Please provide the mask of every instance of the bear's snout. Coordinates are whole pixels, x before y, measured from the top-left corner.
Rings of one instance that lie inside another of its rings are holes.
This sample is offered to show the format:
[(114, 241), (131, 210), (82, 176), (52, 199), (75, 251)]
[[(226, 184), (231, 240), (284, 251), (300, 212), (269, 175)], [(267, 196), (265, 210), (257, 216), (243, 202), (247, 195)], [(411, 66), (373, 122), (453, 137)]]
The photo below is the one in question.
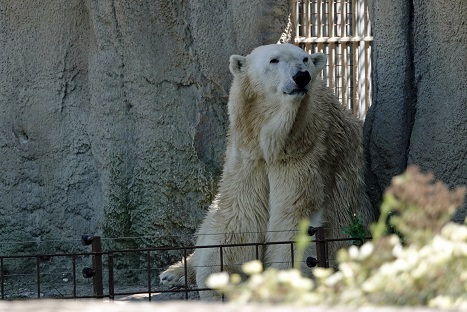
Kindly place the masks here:
[(310, 82), (311, 78), (311, 77), (308, 71), (300, 71), (296, 73), (292, 78), (297, 85), (298, 87), (303, 88)]

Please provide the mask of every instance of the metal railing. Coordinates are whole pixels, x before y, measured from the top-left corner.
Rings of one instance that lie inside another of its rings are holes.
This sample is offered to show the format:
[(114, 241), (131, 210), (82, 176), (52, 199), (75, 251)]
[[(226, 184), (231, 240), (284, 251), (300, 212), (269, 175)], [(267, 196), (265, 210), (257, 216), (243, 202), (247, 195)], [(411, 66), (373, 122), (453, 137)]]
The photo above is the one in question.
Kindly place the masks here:
[(364, 119), (367, 111), (371, 104), (371, 43), (373, 39), (367, 6), (367, 0), (294, 0), (293, 18), (295, 29), (294, 43), (310, 53), (322, 52), (328, 55), (328, 63), (321, 77), (326, 81), (328, 86), (333, 89), (343, 105), (349, 109), (360, 118)]
[[(44, 272), (41, 268), (41, 263), (45, 258), (49, 261), (53, 258), (64, 258), (71, 262), (71, 267), (67, 268), (71, 281), (71, 291), (67, 294), (62, 293), (55, 287), (58, 292), (57, 298), (108, 298), (113, 301), (116, 297), (144, 294), (150, 302), (153, 294), (174, 293), (183, 293), (183, 299), (190, 299), (189, 293), (207, 290), (197, 288), (187, 284), (175, 289), (167, 289), (160, 285), (155, 286), (153, 279), (157, 279), (158, 284), (158, 274), (164, 269), (153, 267), (155, 255), (172, 251), (179, 251), (185, 259), (194, 249), (211, 248), (220, 248), (220, 272), (224, 267), (223, 251), (228, 248), (251, 246), (256, 248), (256, 258), (260, 259), (260, 248), (272, 244), (281, 244), (290, 245), (290, 263), (294, 262), (294, 241), (262, 243), (253, 243), (220, 245), (169, 247), (158, 247), (150, 248), (102, 251), (101, 237), (97, 236), (82, 235), (82, 244), (91, 246), (91, 252), (83, 253), (68, 253), (0, 256), (0, 298), (3, 300), (19, 298), (11, 294), (15, 291), (4, 288), (7, 282), (19, 276), (25, 277), (31, 283), (35, 283), (35, 290), (26, 298), (42, 298), (47, 297), (42, 294), (42, 290), (47, 282), (43, 277), (49, 274), (63, 274), (59, 272)], [(144, 266), (138, 269), (143, 272), (147, 279), (145, 287), (141, 285), (137, 290), (118, 289), (115, 277), (116, 266), (114, 261), (118, 256), (123, 257), (129, 254), (141, 256), (144, 260)], [(312, 243), (316, 244), (317, 258), (308, 257), (306, 261), (308, 266), (329, 267), (330, 260), (327, 251), (328, 243), (338, 241), (353, 241), (355, 238), (324, 238), (325, 231), (321, 228), (309, 228), (315, 232), (309, 233), (316, 236)], [(30, 260), (30, 265), (35, 266), (34, 272), (27, 274), (12, 274), (6, 273), (5, 261), (14, 261), (16, 260)], [(78, 292), (78, 285), (87, 292)], [(78, 274), (80, 269), (82, 274)]]

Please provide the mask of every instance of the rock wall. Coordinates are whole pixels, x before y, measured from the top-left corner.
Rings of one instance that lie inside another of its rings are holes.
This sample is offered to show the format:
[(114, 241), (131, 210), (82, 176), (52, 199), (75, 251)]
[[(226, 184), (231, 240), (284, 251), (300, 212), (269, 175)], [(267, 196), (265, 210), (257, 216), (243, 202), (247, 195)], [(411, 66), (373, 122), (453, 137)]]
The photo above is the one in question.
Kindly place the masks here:
[[(231, 78), (227, 67), (230, 54), (245, 54), (256, 46), (277, 41), (287, 23), (289, 4), (286, 0), (265, 1), (193, 0), (188, 1), (62, 0), (0, 0), (0, 151), (2, 158), (0, 167), (0, 255), (42, 251), (67, 251), (79, 249), (79, 238), (84, 233), (104, 235), (106, 248), (124, 248), (149, 245), (169, 245), (192, 242), (191, 235), (201, 221), (213, 195), (222, 164), (226, 121), (226, 105)], [(111, 240), (117, 237), (128, 237), (132, 239)]]
[[(382, 191), (389, 185), (391, 177), (402, 172), (407, 165), (417, 164), (424, 170), (432, 170), (437, 178), (452, 186), (459, 185), (467, 185), (467, 51), (467, 0), (398, 0), (394, 1), (370, 0), (369, 6), (374, 38), (373, 49), (373, 104), (367, 116), (365, 127), (365, 139), (368, 165), (367, 180), (374, 205), (380, 201)], [(455, 220), (462, 221), (467, 215), (466, 205), (456, 213)]]

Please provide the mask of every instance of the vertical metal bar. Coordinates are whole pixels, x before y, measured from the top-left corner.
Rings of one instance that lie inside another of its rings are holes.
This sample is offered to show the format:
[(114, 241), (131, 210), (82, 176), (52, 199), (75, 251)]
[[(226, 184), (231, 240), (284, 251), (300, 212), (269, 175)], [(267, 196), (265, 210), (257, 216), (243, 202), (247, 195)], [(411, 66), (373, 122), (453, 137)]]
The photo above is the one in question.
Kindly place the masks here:
[[(304, 20), (306, 20), (306, 28), (305, 39), (309, 39), (311, 37), (312, 29), (311, 30), (312, 24), (311, 17), (312, 11), (310, 5), (310, 0), (306, 0), (304, 6), (305, 4), (306, 9), (304, 9)], [(305, 42), (305, 51), (309, 53), (310, 53), (310, 44), (309, 42)]]
[(357, 99), (357, 91), (359, 87), (357, 77), (358, 79), (358, 67), (357, 58), (358, 46), (356, 41), (352, 41), (352, 51), (353, 49), (352, 55), (353, 59), (352, 64), (352, 68), (353, 72), (352, 75), (352, 79), (353, 81), (351, 86), (352, 88), (352, 103), (351, 103), (353, 114), (356, 115), (357, 113), (358, 104)]
[(95, 272), (93, 279), (94, 296), (101, 298), (103, 297), (103, 292), (102, 269), (102, 252), (101, 237), (95, 236), (92, 241), (92, 249), (93, 255), (92, 260), (93, 264), (93, 268)]
[[(365, 115), (368, 110), (371, 104), (371, 55), (370, 57), (371, 50), (371, 46), (369, 41), (365, 40), (365, 61), (364, 59), (365, 65)], [(371, 37), (371, 27), (368, 10), (368, 5), (367, 0), (363, 0), (364, 19), (364, 34), (363, 32), (364, 37)]]
[(259, 244), (257, 243), (255, 243), (255, 256), (256, 260), (259, 260)]
[[(368, 9), (367, 0), (363, 0), (364, 19), (364, 29), (363, 36), (370, 36), (370, 25)], [(363, 1), (362, 0), (358, 0), (361, 1)]]
[(309, 24), (309, 17), (308, 19), (309, 12), (309, 8), (308, 6), (309, 0), (304, 0), (306, 1), (302, 1), (303, 5), (303, 13), (302, 17), (303, 33), (304, 37), (307, 38), (309, 37), (309, 30), (308, 32)]
[(148, 249), (146, 256), (147, 263), (147, 267), (148, 289), (148, 300), (151, 301), (151, 282), (152, 278), (151, 273), (151, 257), (150, 252)]
[[(224, 271), (223, 256), (223, 248), (222, 246), (218, 247), (220, 248), (220, 271), (222, 272)], [(224, 294), (222, 294), (221, 299), (221, 300), (223, 303), (225, 299)]]
[(220, 270), (221, 272), (224, 271), (223, 256), (223, 247), (221, 246), (219, 247), (220, 251)]
[(3, 257), (0, 257), (0, 268), (1, 286), (1, 290), (0, 288), (1, 295), (1, 299), (4, 300), (4, 261)]
[(187, 300), (189, 299), (188, 292), (188, 272), (187, 255), (187, 249), (185, 248), (183, 249), (184, 253), (184, 258), (183, 256), (184, 262), (184, 266), (185, 284), (185, 299)]
[(37, 290), (37, 298), (41, 299), (40, 298), (40, 265), (40, 257), (38, 256), (36, 256), (36, 272)]
[(329, 59), (328, 57), (329, 62), (328, 79), (329, 83), (329, 87), (332, 89), (334, 89), (335, 85), (334, 80), (335, 79), (334, 76), (335, 65), (334, 64), (336, 55), (335, 52), (335, 44), (336, 43), (332, 42), (328, 44), (329, 50)]
[(334, 34), (334, 13), (333, 6), (334, 2), (333, 0), (329, 0), (328, 3), (328, 37), (332, 37)]
[(293, 3), (292, 11), (293, 25), (295, 25), (295, 30), (294, 34), (295, 38), (298, 38), (299, 36), (298, 29), (299, 27), (297, 9), (298, 11), (298, 1), (296, 0), (294, 0)]
[(108, 284), (109, 292), (109, 298), (110, 300), (114, 300), (114, 293), (115, 295), (114, 286), (114, 272), (113, 257), (114, 257), (113, 253), (109, 253), (107, 257), (108, 257), (108, 274), (109, 286)]
[(370, 80), (371, 78), (369, 74), (370, 60), (369, 56), (369, 52), (370, 46), (368, 41), (365, 41), (365, 46), (364, 50), (365, 56), (364, 64), (365, 68), (365, 116), (368, 111), (370, 104)]
[[(322, 0), (318, 0), (317, 3), (317, 20), (316, 18), (317, 26), (317, 38), (321, 38), (323, 35), (323, 27), (322, 4)], [(317, 44), (317, 52), (323, 52), (322, 42), (319, 40)]]
[[(291, 249), (291, 265), (293, 269), (295, 263), (294, 250), (294, 244), (292, 243), (290, 243)], [(301, 268), (300, 267), (300, 264), (299, 263), (297, 269)]]
[(303, 35), (301, 31), (302, 25), (302, 18), (301, 14), (302, 10), (301, 8), (302, 4), (301, 1), (297, 1), (296, 11), (297, 17), (297, 29), (296, 36), (299, 37)]
[(341, 0), (341, 37), (347, 37), (346, 27), (346, 14), (347, 10), (346, 9), (346, 5), (347, 1)]
[(357, 23), (357, 15), (356, 10), (357, 4), (357, 0), (352, 0), (352, 16), (351, 20), (352, 32), (353, 37), (358, 36), (356, 29)]
[(313, 20), (313, 0), (308, 0), (307, 4), (308, 10), (308, 38), (314, 37), (313, 36), (314, 31), (313, 29), (314, 25)]
[(329, 266), (329, 262), (327, 252), (325, 237), (324, 229), (320, 227), (321, 228), (317, 228), (316, 234), (315, 234), (317, 251), (318, 265), (319, 267), (328, 268)]
[(346, 85), (346, 81), (347, 65), (348, 67), (347, 61), (347, 57), (346, 52), (347, 42), (341, 42), (341, 67), (340, 65), (341, 73), (341, 87), (342, 105), (347, 108), (347, 102)]
[[(317, 3), (317, 38), (322, 37), (322, 3), (321, 1), (323, 0), (318, 0)], [(321, 48), (318, 43), (318, 50), (321, 51)]]
[(76, 256), (74, 253), (72, 256), (72, 270), (73, 288), (73, 298), (76, 298), (77, 287), (76, 282)]

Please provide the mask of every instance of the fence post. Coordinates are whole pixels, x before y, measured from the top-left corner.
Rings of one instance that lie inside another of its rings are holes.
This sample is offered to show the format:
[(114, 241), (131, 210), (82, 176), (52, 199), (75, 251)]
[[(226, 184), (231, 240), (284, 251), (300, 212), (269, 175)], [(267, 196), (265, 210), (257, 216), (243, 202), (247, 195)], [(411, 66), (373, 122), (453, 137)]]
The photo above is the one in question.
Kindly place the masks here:
[(151, 257), (149, 249), (146, 254), (147, 267), (147, 271), (148, 285), (147, 283), (148, 289), (148, 300), (151, 301), (152, 299), (151, 295), (152, 291), (151, 286), (152, 277), (151, 272)]
[(1, 295), (1, 299), (4, 300), (4, 268), (3, 257), (0, 257), (0, 268), (1, 286), (1, 290), (0, 288)]
[(329, 264), (327, 252), (325, 237), (325, 233), (324, 229), (322, 227), (318, 228), (317, 227), (316, 236), (316, 241), (318, 264), (319, 267), (328, 268)]
[(101, 298), (103, 297), (103, 288), (102, 265), (102, 253), (101, 236), (95, 236), (92, 240), (92, 244), (91, 244), (93, 256), (92, 259), (93, 265), (93, 269), (95, 273), (92, 278), (93, 278), (93, 284), (94, 296)]
[(41, 292), (40, 285), (40, 257), (38, 256), (36, 256), (36, 273), (37, 291), (37, 298), (40, 299), (41, 297), (41, 295), (40, 290)]
[(72, 269), (73, 287), (73, 298), (76, 298), (77, 296), (77, 289), (76, 272), (76, 256), (77, 255), (73, 254), (72, 259)]
[(110, 300), (114, 300), (115, 295), (114, 288), (114, 273), (113, 258), (114, 256), (112, 252), (111, 251), (108, 255), (108, 268), (109, 292), (109, 298)]

